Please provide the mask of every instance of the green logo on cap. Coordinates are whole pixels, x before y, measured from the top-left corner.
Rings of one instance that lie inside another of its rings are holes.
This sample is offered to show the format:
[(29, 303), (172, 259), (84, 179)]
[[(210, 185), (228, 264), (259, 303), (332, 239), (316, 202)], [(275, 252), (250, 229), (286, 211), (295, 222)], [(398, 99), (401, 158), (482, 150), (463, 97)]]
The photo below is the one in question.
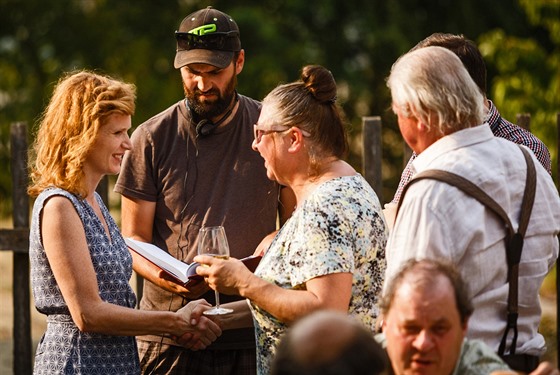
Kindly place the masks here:
[(201, 36), (211, 33), (216, 32), (217, 28), (215, 24), (208, 24), (193, 29), (187, 32), (189, 33)]

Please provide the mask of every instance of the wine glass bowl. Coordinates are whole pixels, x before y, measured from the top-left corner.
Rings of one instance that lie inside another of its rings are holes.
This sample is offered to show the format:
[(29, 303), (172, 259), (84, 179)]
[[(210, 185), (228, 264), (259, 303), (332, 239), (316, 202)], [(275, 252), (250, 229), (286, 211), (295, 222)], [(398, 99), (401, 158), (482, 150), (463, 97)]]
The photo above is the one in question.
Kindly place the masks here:
[[(199, 255), (206, 255), (221, 259), (229, 259), (229, 248), (225, 231), (224, 226), (212, 226), (210, 227), (202, 227), (199, 231), (198, 244), (198, 248), (197, 250)], [(232, 309), (220, 307), (219, 296), (219, 292), (215, 291), (216, 306), (204, 312), (205, 315), (222, 315), (232, 313)]]

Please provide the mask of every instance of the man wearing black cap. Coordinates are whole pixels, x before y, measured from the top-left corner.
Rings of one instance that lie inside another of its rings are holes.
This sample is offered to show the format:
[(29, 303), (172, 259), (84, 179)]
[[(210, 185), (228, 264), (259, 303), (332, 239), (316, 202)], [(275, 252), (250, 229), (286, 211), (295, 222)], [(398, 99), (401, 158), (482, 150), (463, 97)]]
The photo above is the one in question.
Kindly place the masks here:
[[(139, 126), (132, 135), (133, 150), (125, 155), (115, 190), (122, 194), (122, 230), (124, 235), (155, 244), (186, 263), (190, 263), (195, 255), (199, 229), (204, 226), (224, 225), (232, 257), (241, 258), (249, 255), (262, 246), (261, 240), (276, 229), (276, 221), (285, 189), (268, 179), (262, 158), (251, 149), (253, 129), (260, 112), (260, 103), (236, 92), (237, 76), (244, 67), (244, 56), (238, 26), (229, 15), (209, 7), (193, 13), (184, 18), (175, 34), (177, 45), (174, 67), (180, 69), (186, 97)], [(225, 331), (215, 343), (205, 350), (196, 352), (180, 347), (175, 341), (163, 336), (144, 336), (137, 338), (143, 373), (255, 374), (255, 341), (253, 327)], [(204, 282), (190, 290), (163, 278), (159, 269), (133, 253), (134, 270), (145, 278), (140, 308), (148, 310), (176, 310), (208, 290)], [(212, 292), (205, 296), (213, 305)], [(251, 319), (248, 315), (244, 321), (251, 325)], [(286, 212), (280, 212), (281, 222)]]

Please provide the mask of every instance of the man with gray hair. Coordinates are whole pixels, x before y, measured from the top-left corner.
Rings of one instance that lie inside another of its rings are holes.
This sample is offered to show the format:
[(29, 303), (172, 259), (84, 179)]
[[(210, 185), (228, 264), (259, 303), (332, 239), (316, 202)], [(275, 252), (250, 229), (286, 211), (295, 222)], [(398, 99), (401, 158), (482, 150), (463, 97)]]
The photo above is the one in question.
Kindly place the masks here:
[(494, 136), (487, 124), (483, 124), (484, 107), (482, 94), (457, 56), (445, 48), (432, 46), (412, 51), (399, 58), (392, 68), (388, 81), (392, 96), (392, 104), (403, 138), (417, 155), (413, 165), (416, 175), (428, 170), (451, 172), (469, 181), (488, 195), (502, 208), (515, 231), (519, 227), (521, 207), (530, 165), (534, 164), (536, 185), (532, 210), (528, 215), (528, 224), (521, 245), (520, 261), (517, 265), (519, 290), (511, 296), (518, 297), (514, 307), (517, 320), (510, 318), (518, 337), (505, 336), (511, 280), (506, 253), (507, 228), (503, 220), (484, 204), (455, 186), (430, 178), (411, 180), (401, 198), (396, 220), (387, 245), (387, 279), (391, 278), (408, 258), (424, 258), (445, 259), (455, 264), (470, 287), (469, 296), (475, 308), (467, 332), (467, 337), (480, 339), (497, 352), (504, 337), (508, 348), (504, 358), (513, 368), (528, 372), (536, 368), (539, 358), (545, 351), (544, 338), (538, 332), (541, 315), (538, 293), (544, 278), (558, 257), (558, 234), (560, 230), (560, 199), (551, 177), (531, 152), (521, 152), (526, 148)]
[[(539, 161), (548, 172), (551, 173), (551, 163), (550, 152), (543, 142), (530, 132), (508, 121), (502, 117), (494, 104), (487, 96), (487, 83), (486, 85), (487, 73), (486, 66), (482, 54), (475, 43), (471, 40), (467, 39), (464, 35), (444, 33), (433, 33), (415, 45), (412, 49), (413, 50), (430, 46), (441, 46), (455, 53), (460, 59), (471, 77), (483, 94), (483, 101), (486, 111), (484, 121), (488, 123), (494, 135), (506, 139), (515, 143), (527, 146), (535, 155)], [(401, 179), (394, 197), (391, 203), (396, 205), (404, 187), (408, 182), (412, 176), (413, 172), (411, 166), (417, 154), (413, 153), (405, 168), (402, 173)]]

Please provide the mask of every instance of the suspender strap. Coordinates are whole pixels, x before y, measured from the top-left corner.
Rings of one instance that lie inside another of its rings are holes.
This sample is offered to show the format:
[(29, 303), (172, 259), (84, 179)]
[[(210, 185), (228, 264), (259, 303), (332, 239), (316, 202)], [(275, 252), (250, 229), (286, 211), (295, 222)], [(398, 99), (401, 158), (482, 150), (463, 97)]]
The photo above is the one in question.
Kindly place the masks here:
[(521, 207), (518, 231), (511, 237), (506, 245), (508, 268), (508, 277), (509, 287), (507, 311), (507, 322), (505, 331), (499, 346), (498, 353), (500, 356), (504, 356), (509, 331), (514, 330), (509, 352), (510, 355), (515, 355), (518, 332), (517, 326), (518, 312), (518, 288), (519, 266), (525, 235), (531, 214), (535, 196), (536, 184), (536, 172), (534, 164), (527, 150), (521, 147), (527, 165), (526, 184)]
[(434, 179), (456, 187), (476, 199), (491, 210), (502, 219), (505, 224), (507, 233), (505, 239), (508, 268), (508, 281), (509, 285), (506, 328), (499, 347), (498, 354), (502, 357), (505, 353), (505, 346), (510, 329), (514, 331), (509, 354), (515, 354), (518, 332), (517, 328), (518, 308), (518, 274), (524, 238), (528, 225), (534, 201), (536, 185), (536, 170), (532, 159), (526, 148), (520, 147), (525, 159), (527, 166), (526, 184), (521, 206), (518, 231), (516, 233), (507, 214), (499, 204), (475, 184), (461, 176), (450, 172), (434, 169), (424, 171), (414, 176), (404, 188), (397, 206), (397, 215), (409, 187), (414, 183), (423, 179)]

